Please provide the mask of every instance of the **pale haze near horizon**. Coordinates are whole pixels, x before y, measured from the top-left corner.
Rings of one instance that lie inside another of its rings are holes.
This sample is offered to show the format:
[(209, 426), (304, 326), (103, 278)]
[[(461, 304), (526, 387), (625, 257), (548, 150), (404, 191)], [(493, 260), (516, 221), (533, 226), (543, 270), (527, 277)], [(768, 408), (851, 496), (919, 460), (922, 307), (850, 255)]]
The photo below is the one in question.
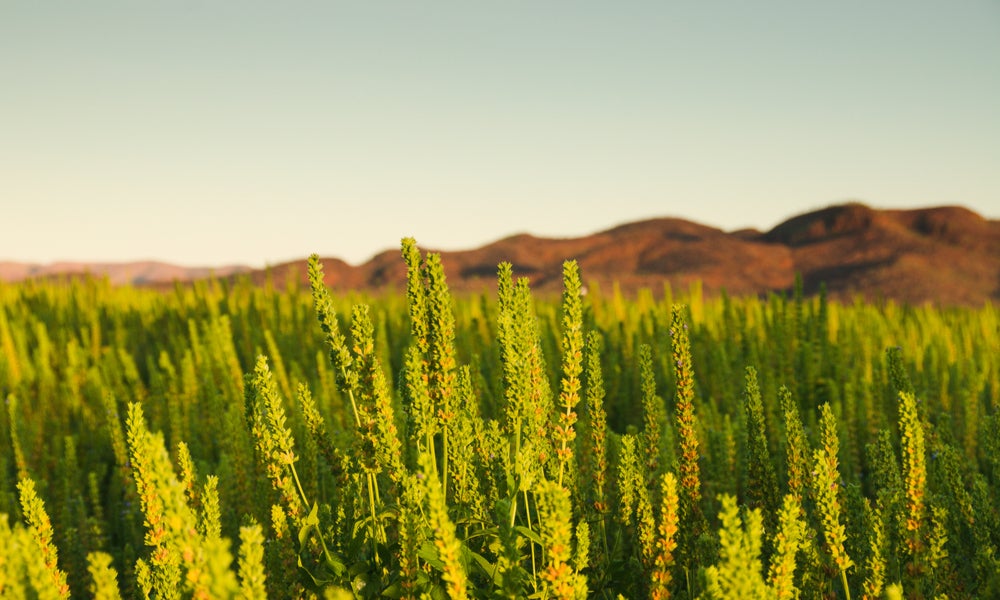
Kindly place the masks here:
[(186, 265), (275, 264), (316, 252), (358, 263), (412, 235), (426, 248), (462, 249), (521, 232), (554, 237), (585, 235), (626, 222), (665, 215), (726, 229), (769, 228), (795, 214), (854, 199), (881, 209), (961, 204), (991, 219), (1000, 215), (1000, 3), (993, 1), (602, 3), (580, 2), (53, 2), (17, 0), (0, 5), (0, 202), (3, 218), (0, 259), (28, 262), (162, 260)]

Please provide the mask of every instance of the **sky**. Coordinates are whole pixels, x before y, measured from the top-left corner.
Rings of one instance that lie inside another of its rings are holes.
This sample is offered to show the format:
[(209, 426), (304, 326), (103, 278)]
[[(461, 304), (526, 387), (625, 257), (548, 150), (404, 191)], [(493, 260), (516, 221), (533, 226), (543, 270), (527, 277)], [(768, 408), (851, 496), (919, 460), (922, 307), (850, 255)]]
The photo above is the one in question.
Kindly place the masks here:
[(1000, 218), (1000, 0), (881, 0), (721, 2), (377, 1), (145, 0), (1, 0), (0, 22), (0, 259), (28, 262), (162, 260), (190, 266), (271, 265), (317, 253), (357, 264), (413, 235), (423, 247), (445, 250), (470, 248), (520, 232), (555, 238), (584, 235), (630, 221), (665, 216), (685, 218), (727, 230), (754, 227), (765, 230), (794, 215), (849, 200), (885, 209), (962, 204), (989, 218)]

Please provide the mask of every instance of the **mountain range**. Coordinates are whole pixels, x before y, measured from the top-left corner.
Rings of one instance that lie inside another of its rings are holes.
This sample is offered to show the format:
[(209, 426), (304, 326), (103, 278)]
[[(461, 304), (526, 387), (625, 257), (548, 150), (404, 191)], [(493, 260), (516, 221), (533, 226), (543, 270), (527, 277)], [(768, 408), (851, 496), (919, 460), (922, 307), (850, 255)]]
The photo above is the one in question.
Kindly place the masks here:
[[(830, 296), (841, 301), (886, 298), (909, 304), (974, 305), (1000, 301), (1000, 220), (991, 220), (960, 206), (881, 211), (859, 203), (846, 203), (795, 216), (768, 231), (744, 230), (728, 232), (706, 225), (676, 218), (657, 218), (625, 224), (577, 238), (542, 238), (527, 234), (513, 235), (474, 249), (440, 252), (450, 287), (458, 292), (494, 289), (498, 263), (511, 262), (515, 276), (528, 276), (535, 291), (559, 291), (563, 260), (577, 259), (585, 281), (608, 287), (616, 282), (627, 294), (644, 287), (658, 292), (668, 281), (674, 290), (684, 289), (697, 279), (709, 295), (723, 290), (732, 295), (783, 293), (793, 288), (798, 274), (807, 293), (816, 293), (824, 283)], [(283, 285), (289, 276), (305, 281), (306, 261), (302, 259), (257, 270), (245, 267), (189, 268), (153, 262), (110, 264), (61, 263), (43, 266), (0, 262), (0, 280), (13, 281), (34, 277), (64, 277), (88, 273), (109, 278), (112, 283), (160, 287), (212, 276), (230, 278), (249, 277), (253, 282)], [(326, 282), (332, 289), (380, 290), (405, 287), (405, 266), (397, 249), (383, 251), (357, 267), (337, 258), (323, 258)]]

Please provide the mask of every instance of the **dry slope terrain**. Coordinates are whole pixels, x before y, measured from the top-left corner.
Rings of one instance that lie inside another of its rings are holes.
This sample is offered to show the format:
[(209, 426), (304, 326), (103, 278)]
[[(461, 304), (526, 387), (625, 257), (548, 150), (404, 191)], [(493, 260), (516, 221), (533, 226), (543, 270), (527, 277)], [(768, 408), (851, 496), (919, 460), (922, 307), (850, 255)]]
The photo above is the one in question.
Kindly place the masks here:
[[(494, 288), (498, 262), (511, 262), (516, 275), (530, 277), (534, 290), (556, 292), (561, 284), (561, 263), (569, 258), (579, 260), (585, 280), (605, 286), (616, 282), (628, 293), (644, 286), (659, 291), (667, 281), (677, 290), (699, 279), (707, 293), (764, 294), (789, 291), (800, 273), (807, 293), (815, 293), (824, 282), (831, 296), (840, 300), (889, 298), (912, 304), (931, 302), (943, 305), (977, 305), (1000, 300), (1000, 221), (989, 220), (965, 208), (954, 206), (908, 210), (879, 210), (853, 202), (795, 216), (766, 232), (747, 230), (731, 232), (680, 219), (660, 218), (625, 224), (579, 238), (546, 239), (526, 234), (514, 235), (475, 249), (440, 253), (452, 288), (461, 292)], [(281, 286), (291, 276), (305, 282), (305, 259), (255, 271), (240, 267), (190, 269), (159, 263), (26, 265), (0, 262), (0, 280), (12, 281), (33, 277), (56, 277), (85, 273), (107, 276), (115, 284), (166, 286), (173, 280), (188, 281), (209, 276), (248, 277), (259, 284), (269, 279)], [(406, 270), (396, 248), (375, 255), (365, 263), (355, 267), (337, 258), (323, 258), (328, 285), (336, 289), (403, 289)]]

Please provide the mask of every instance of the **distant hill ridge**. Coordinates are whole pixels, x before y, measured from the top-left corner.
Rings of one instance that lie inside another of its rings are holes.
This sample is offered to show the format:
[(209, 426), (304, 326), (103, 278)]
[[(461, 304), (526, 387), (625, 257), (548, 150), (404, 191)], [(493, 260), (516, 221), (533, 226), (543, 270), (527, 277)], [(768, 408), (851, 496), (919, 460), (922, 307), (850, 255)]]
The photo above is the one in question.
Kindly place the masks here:
[(79, 262), (63, 261), (47, 264), (42, 264), (0, 261), (0, 281), (13, 282), (29, 279), (57, 279), (69, 277), (88, 276), (107, 277), (112, 284), (119, 285), (128, 284), (138, 286), (167, 283), (175, 281), (190, 281), (211, 277), (224, 277), (252, 271), (251, 267), (236, 265), (216, 267), (185, 267), (157, 261), (140, 261), (117, 263)]
[[(659, 218), (629, 223), (579, 238), (546, 239), (520, 233), (475, 249), (440, 252), (451, 289), (463, 291), (495, 288), (496, 267), (502, 260), (512, 263), (515, 275), (530, 277), (533, 290), (556, 291), (561, 287), (561, 264), (566, 259), (578, 259), (585, 280), (607, 286), (616, 281), (626, 292), (645, 287), (658, 291), (668, 281), (676, 290), (700, 279), (706, 293), (763, 294), (790, 290), (798, 272), (802, 276), (806, 292), (815, 293), (824, 281), (831, 296), (848, 302), (859, 295), (869, 299), (882, 297), (912, 304), (931, 302), (942, 305), (979, 305), (1000, 300), (1000, 223), (958, 206), (903, 210), (877, 210), (858, 203), (846, 203), (796, 216), (765, 232), (746, 230), (731, 232), (681, 219)], [(323, 258), (327, 284), (334, 289), (403, 289), (406, 269), (396, 248), (377, 254), (365, 263), (354, 267), (337, 258)], [(189, 269), (156, 263), (131, 263), (124, 265), (92, 265), (58, 273), (53, 265), (27, 276), (52, 276), (83, 271), (111, 277), (112, 282), (151, 286), (175, 280), (188, 281), (209, 276), (209, 269)], [(305, 281), (305, 259), (256, 270), (233, 266), (213, 270), (216, 277), (248, 276), (257, 284), (269, 279), (282, 286), (290, 275)], [(0, 280), (21, 279), (15, 263), (0, 263)], [(158, 266), (138, 269), (137, 264)]]

